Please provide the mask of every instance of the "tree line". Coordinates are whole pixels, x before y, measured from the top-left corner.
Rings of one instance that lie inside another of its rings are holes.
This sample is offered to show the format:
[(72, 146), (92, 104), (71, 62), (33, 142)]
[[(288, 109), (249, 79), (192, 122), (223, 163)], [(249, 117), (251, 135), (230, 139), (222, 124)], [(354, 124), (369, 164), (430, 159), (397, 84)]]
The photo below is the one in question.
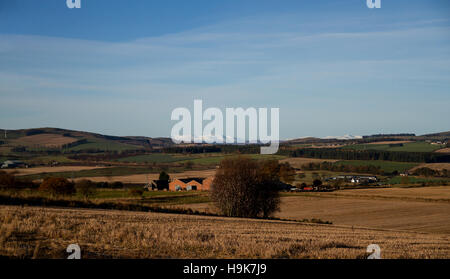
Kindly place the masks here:
[(251, 154), (256, 154), (260, 153), (260, 149), (261, 145), (255, 144), (238, 145), (230, 144), (224, 144), (220, 145), (217, 144), (213, 145), (205, 145), (183, 146), (175, 146), (162, 148), (164, 153), (185, 153), (189, 154), (206, 153), (230, 153)]
[(298, 149), (290, 152), (290, 157), (303, 157), (323, 159), (353, 160), (378, 160), (391, 161), (408, 162), (431, 163), (443, 163), (450, 162), (450, 154), (445, 154), (426, 152), (410, 152), (390, 151), (368, 150), (350, 150), (327, 148), (306, 148), (304, 149)]
[(363, 136), (363, 139), (369, 138), (373, 138), (377, 137), (378, 138), (383, 137), (381, 138), (390, 137), (413, 137), (417, 136), (413, 133), (399, 133), (397, 134), (377, 134), (365, 136)]
[(378, 166), (370, 165), (357, 165), (359, 166), (351, 165), (339, 164), (328, 162), (314, 163), (313, 162), (302, 165), (301, 169), (309, 171), (318, 170), (324, 170), (336, 172), (344, 172), (363, 173), (367, 173), (377, 175), (387, 174)]

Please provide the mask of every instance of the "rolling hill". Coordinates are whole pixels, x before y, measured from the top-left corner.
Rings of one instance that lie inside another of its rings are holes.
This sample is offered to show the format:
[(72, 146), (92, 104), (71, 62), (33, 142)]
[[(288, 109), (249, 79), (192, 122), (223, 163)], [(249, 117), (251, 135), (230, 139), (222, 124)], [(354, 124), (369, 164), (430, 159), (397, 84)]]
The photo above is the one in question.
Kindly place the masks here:
[(6, 138), (2, 137), (3, 146), (18, 147), (24, 147), (31, 150), (50, 148), (61, 148), (69, 150), (95, 150), (114, 151), (133, 150), (145, 148), (159, 148), (172, 145), (172, 142), (170, 138), (130, 137), (124, 137), (105, 135), (94, 133), (55, 128), (32, 128), (34, 129), (7, 130)]

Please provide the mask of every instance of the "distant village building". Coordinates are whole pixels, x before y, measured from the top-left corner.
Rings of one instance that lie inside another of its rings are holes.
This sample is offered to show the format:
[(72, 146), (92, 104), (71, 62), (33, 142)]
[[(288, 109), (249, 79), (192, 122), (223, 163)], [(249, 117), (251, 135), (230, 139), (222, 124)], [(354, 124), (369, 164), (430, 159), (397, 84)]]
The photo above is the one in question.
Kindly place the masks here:
[(6, 160), (1, 166), (2, 169), (11, 168), (19, 168), (23, 167), (27, 168), (28, 166), (28, 165), (21, 161), (17, 160)]
[(327, 181), (332, 181), (341, 180), (347, 182), (358, 184), (367, 183), (374, 183), (378, 181), (378, 178), (375, 176), (366, 176), (346, 175), (338, 175), (340, 176), (331, 177), (324, 180)]
[(208, 178), (191, 178), (177, 179), (173, 179), (169, 184), (169, 190), (172, 191), (183, 191), (181, 190), (190, 191), (209, 191), (213, 180), (213, 176)]

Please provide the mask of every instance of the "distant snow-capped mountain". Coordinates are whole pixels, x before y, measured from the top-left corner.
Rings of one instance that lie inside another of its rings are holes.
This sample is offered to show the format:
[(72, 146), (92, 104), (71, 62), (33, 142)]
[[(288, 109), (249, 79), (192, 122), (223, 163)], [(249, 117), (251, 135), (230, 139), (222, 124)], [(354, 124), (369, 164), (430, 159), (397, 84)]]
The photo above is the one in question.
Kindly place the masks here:
[[(226, 136), (220, 137), (221, 136), (208, 135), (204, 135), (200, 137), (186, 136), (177, 136), (172, 139), (179, 142), (187, 142), (192, 143), (196, 142), (207, 143), (207, 142), (214, 143), (219, 143), (217, 142), (226, 143), (230, 143), (237, 144), (241, 143), (250, 144), (259, 144), (262, 142), (258, 140), (259, 141), (254, 142), (240, 138)], [(271, 142), (278, 142), (278, 140), (275, 140)]]
[(326, 139), (330, 139), (347, 140), (358, 139), (362, 139), (362, 136), (345, 135), (343, 136), (328, 136), (323, 138)]

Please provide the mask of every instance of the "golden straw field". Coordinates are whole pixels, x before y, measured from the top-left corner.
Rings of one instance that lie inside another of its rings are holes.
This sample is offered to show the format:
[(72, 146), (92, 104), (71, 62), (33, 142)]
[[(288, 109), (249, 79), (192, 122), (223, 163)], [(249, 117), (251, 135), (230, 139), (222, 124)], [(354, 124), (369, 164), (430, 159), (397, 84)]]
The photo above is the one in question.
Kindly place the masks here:
[[(353, 226), (381, 229), (389, 229), (431, 233), (450, 234), (450, 186), (437, 186), (435, 187), (393, 188), (341, 190), (329, 193), (310, 193), (286, 194), (281, 197), (281, 210), (275, 213), (275, 217), (293, 220), (300, 220), (313, 218), (331, 222), (336, 225)], [(195, 210), (216, 213), (218, 209), (211, 203), (185, 204), (183, 207)]]
[(64, 251), (69, 244), (76, 243), (80, 245), (82, 258), (320, 258), (367, 258), (366, 249), (368, 245), (373, 243), (380, 245), (382, 258), (450, 258), (450, 235), (394, 231), (390, 230), (355, 228), (343, 226), (264, 220), (198, 216), (139, 212), (128, 212), (108, 210), (63, 209), (32, 207), (0, 206), (0, 255), (21, 258), (65, 258), (69, 255)]

